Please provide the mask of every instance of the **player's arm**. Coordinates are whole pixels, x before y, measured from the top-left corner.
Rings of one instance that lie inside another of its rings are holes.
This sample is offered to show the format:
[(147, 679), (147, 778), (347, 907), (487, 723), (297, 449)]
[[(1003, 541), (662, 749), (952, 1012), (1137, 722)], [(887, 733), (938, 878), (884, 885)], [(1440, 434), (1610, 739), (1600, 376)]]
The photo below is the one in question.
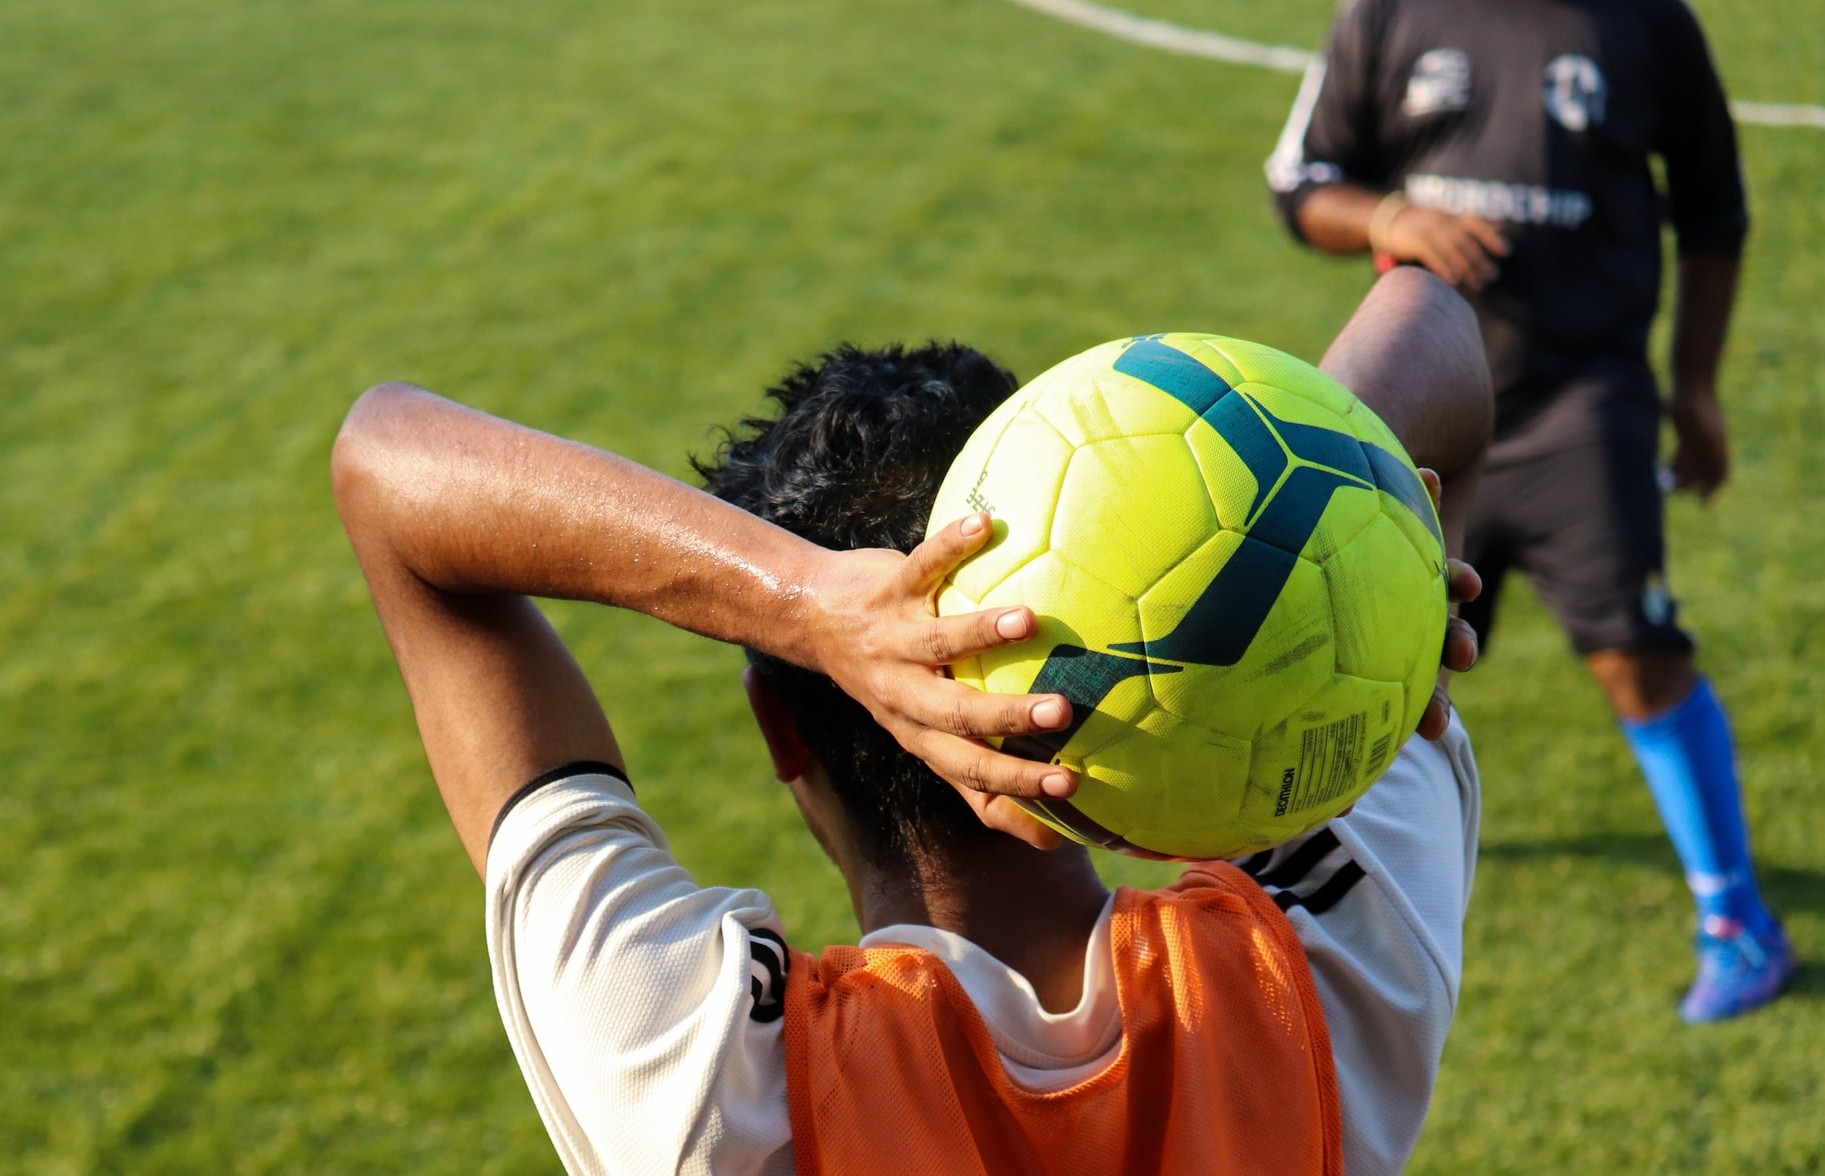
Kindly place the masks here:
[(1395, 14), (1393, 5), (1375, 0), (1357, 0), (1342, 7), (1322, 60), (1309, 69), (1266, 171), (1281, 218), (1298, 238), (1329, 253), (1352, 254), (1368, 251), (1397, 262), (1420, 264), (1455, 286), (1478, 290), (1497, 276), (1497, 259), (1507, 255), (1508, 244), (1495, 222), (1409, 205), (1397, 185), (1399, 168), (1380, 132), (1382, 55)]
[(350, 410), (331, 459), (337, 502), (407, 687), (434, 777), (471, 861), (481, 870), (495, 818), (517, 789), (541, 773), (577, 760), (623, 763), (613, 732), (582, 671), (530, 598), (539, 595), (628, 607), (709, 637), (750, 646), (828, 674), (939, 774), (978, 791), (1027, 795), (1072, 787), (1062, 770), (993, 752), (974, 737), (1046, 730), (1069, 721), (1068, 705), (1055, 696), (996, 696), (950, 681), (939, 668), (970, 653), (1028, 637), (1036, 623), (1027, 608), (999, 609), (946, 620), (934, 617), (929, 599), (938, 581), (989, 536), (980, 516), (953, 525), (912, 553), (827, 551), (685, 485), (614, 455), (477, 412), (410, 385), (389, 383), (370, 390)]
[[(1351, 1171), (1398, 1172), (1406, 1166), (1424, 1123), (1462, 978), (1464, 916), (1473, 880), (1480, 812), (1480, 788), (1474, 759), (1462, 725), (1450, 722), (1441, 687), (1420, 729), (1437, 742), (1411, 741), (1351, 812), (1249, 867), (1282, 905), (1304, 944), (1325, 1009), (1343, 1105), (1346, 1167)], [(1358, 393), (1391, 427), (1417, 462), (1443, 474), (1441, 512), (1450, 551), (1459, 550), (1463, 518), (1494, 418), (1490, 379), (1473, 313), (1459, 295), (1425, 271), (1403, 266), (1380, 279), (1326, 354), (1322, 367)], [(1474, 656), (1474, 638), (1454, 619), (1447, 646), (1447, 664), (1464, 669), (1464, 655)], [(1458, 564), (1457, 591), (1475, 590), (1474, 580)]]
[(1493, 426), (1493, 398), (1490, 374), (1475, 316), (1466, 302), (1439, 280), (1411, 267), (1388, 272), (1373, 286), (1324, 355), (1319, 367), (1354, 391), (1399, 437), (1415, 464), (1436, 471), (1443, 483), (1442, 521), (1450, 549), (1461, 547), (1464, 514)]
[(1657, 102), (1661, 112), (1661, 140), (1656, 146), (1666, 165), (1666, 183), (1678, 254), (1670, 359), (1671, 391), (1669, 410), (1678, 442), (1671, 465), (1676, 486), (1709, 498), (1729, 476), (1728, 439), (1718, 393), (1718, 375), (1738, 283), (1739, 259), (1750, 222), (1732, 115), (1696, 15), (1684, 4), (1665, 4), (1652, 9), (1654, 49), (1660, 80)]
[[(1401, 441), (1416, 464), (1437, 474), (1435, 493), (1448, 552), (1461, 552), (1466, 516), (1493, 426), (1494, 410), (1492, 383), (1476, 319), (1468, 304), (1442, 281), (1416, 268), (1401, 267), (1379, 278), (1326, 353), (1319, 366), (1352, 390), (1379, 415)], [(1443, 662), (1446, 671), (1467, 671), (1476, 659), (1476, 640), (1468, 626), (1453, 616)], [(1440, 687), (1420, 724), (1421, 734), (1434, 738), (1443, 733), (1449, 715), (1442, 674)], [(1472, 568), (1452, 559), (1451, 588), (1453, 601), (1474, 599), (1481, 585)]]
[(1678, 439), (1671, 466), (1676, 488), (1691, 490), (1707, 499), (1725, 483), (1730, 473), (1728, 434), (1718, 394), (1718, 377), (1741, 264), (1733, 255), (1696, 253), (1680, 257), (1677, 269), (1675, 308), (1671, 347), (1672, 390), (1668, 407)]

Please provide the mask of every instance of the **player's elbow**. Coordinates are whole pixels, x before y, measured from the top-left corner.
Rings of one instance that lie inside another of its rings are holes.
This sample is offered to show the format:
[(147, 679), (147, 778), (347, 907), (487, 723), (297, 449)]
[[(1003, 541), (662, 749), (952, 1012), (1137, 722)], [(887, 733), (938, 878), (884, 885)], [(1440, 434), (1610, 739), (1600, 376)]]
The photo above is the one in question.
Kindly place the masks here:
[(1469, 302), (1450, 284), (1417, 264), (1395, 266), (1377, 282), (1379, 286), (1389, 287), (1411, 307), (1415, 320), (1427, 325), (1427, 345), (1449, 374), (1441, 383), (1459, 390), (1463, 403), (1455, 406), (1486, 433), (1494, 418), (1493, 383), (1477, 317)]
[(1444, 362), (1446, 392), (1438, 419), (1440, 457), (1434, 465), (1442, 477), (1463, 477), (1480, 467), (1491, 443), (1495, 420), (1493, 381), (1477, 317), (1459, 293), (1428, 272), (1409, 266), (1399, 267), (1433, 286), (1438, 309), (1437, 346)]
[(1458, 402), (1454, 407), (1462, 416), (1466, 433), (1465, 444), (1479, 454), (1486, 448), (1494, 426), (1495, 408), (1493, 380), (1479, 322), (1472, 307), (1459, 291), (1429, 271), (1415, 266), (1400, 266), (1401, 280), (1421, 282), (1426, 288), (1427, 298), (1436, 309), (1441, 347), (1447, 357), (1454, 375), (1449, 384), (1458, 390)]
[(348, 412), (333, 444), (330, 461), (332, 490), (344, 524), (353, 532), (372, 514), (374, 505), (383, 492), (384, 472), (388, 466), (388, 422), (399, 401), (418, 390), (408, 384), (390, 382), (374, 386), (358, 397)]
[(1301, 184), (1295, 187), (1272, 189), (1272, 195), (1277, 216), (1284, 229), (1298, 242), (1309, 247), (1317, 247), (1313, 241), (1307, 226), (1304, 222), (1305, 209), (1313, 190), (1311, 184)]
[(1464, 298), (1447, 283), (1418, 266), (1397, 266), (1379, 279), (1364, 304), (1372, 353), (1380, 355), (1379, 370), (1399, 372), (1400, 395), (1384, 397), (1378, 406), (1417, 463), (1432, 468), (1448, 481), (1455, 472), (1475, 467), (1487, 449), (1494, 420), (1494, 401), (1491, 375), (1476, 315)]

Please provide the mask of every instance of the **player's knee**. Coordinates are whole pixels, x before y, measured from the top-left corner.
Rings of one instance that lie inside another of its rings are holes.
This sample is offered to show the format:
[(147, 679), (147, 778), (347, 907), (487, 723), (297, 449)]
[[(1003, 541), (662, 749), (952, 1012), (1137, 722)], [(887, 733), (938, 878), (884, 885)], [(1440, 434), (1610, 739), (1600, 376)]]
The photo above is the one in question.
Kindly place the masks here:
[(1676, 706), (1686, 698), (1697, 683), (1697, 671), (1690, 650), (1643, 648), (1597, 650), (1586, 655), (1586, 663), (1608, 697), (1612, 707), (1620, 717), (1633, 721), (1652, 719)]

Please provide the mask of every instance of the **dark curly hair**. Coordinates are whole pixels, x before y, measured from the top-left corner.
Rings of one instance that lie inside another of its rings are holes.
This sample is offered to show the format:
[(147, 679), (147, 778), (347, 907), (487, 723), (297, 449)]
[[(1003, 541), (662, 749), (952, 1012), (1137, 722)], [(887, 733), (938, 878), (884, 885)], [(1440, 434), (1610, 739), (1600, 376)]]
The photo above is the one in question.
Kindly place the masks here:
[[(711, 493), (822, 546), (835, 549), (879, 547), (908, 552), (922, 540), (937, 488), (969, 435), (1018, 385), (1012, 374), (972, 347), (934, 342), (911, 350), (898, 345), (868, 351), (848, 343), (794, 370), (767, 394), (780, 408), (777, 418), (747, 417), (724, 435), (714, 455), (691, 462)], [(868, 712), (823, 675), (750, 650), (749, 658), (781, 693), (808, 748), (818, 756), (861, 836), (873, 838), (863, 849), (873, 861), (902, 857), (919, 844), (983, 837), (987, 832), (953, 790), (874, 722)]]

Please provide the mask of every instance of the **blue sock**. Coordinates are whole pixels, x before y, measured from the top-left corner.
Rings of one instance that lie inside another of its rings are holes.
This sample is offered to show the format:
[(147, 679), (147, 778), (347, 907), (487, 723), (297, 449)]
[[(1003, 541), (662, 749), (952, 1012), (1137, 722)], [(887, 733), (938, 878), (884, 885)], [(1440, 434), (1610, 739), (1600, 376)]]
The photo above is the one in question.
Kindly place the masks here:
[(1740, 921), (1758, 933), (1771, 921), (1756, 886), (1736, 768), (1734, 743), (1723, 708), (1706, 679), (1701, 678), (1690, 694), (1669, 712), (1647, 721), (1622, 720), (1622, 729), (1647, 780), (1666, 829), (1685, 870), (1701, 920), (1714, 916)]

